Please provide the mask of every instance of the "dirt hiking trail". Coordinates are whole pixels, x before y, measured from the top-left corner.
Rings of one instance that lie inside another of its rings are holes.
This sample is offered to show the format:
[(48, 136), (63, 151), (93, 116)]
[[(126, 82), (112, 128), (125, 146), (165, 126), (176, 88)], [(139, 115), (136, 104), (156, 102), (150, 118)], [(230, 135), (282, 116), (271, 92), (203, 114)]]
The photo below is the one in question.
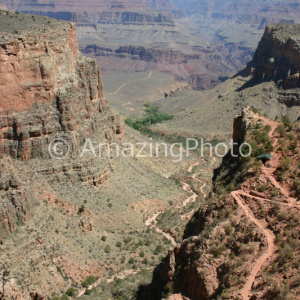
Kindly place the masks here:
[[(273, 232), (267, 228), (267, 223), (255, 217), (252, 211), (245, 203), (242, 196), (254, 199), (259, 200), (270, 202), (274, 202), (273, 200), (261, 197), (253, 196), (249, 194), (242, 190), (232, 191), (231, 195), (237, 203), (243, 210), (245, 214), (257, 227), (261, 229), (266, 239), (267, 244), (267, 248), (255, 263), (251, 271), (246, 283), (240, 293), (244, 300), (248, 300), (251, 295), (250, 295), (254, 281), (257, 276), (261, 271), (263, 267), (271, 258), (275, 253), (276, 248), (275, 241), (275, 236)], [(281, 185), (275, 178), (274, 173), (281, 157), (277, 152), (271, 153), (272, 158), (270, 162), (272, 166), (268, 167), (263, 165), (261, 169), (266, 178), (270, 181), (273, 186), (280, 190), (280, 191), (287, 199), (289, 203), (285, 203), (276, 201), (279, 205), (281, 205), (298, 208), (299, 210), (300, 206), (296, 202), (296, 200), (290, 196), (290, 191), (286, 188)], [(279, 123), (257, 115), (254, 115), (254, 120), (256, 121), (261, 120), (265, 125), (269, 125), (271, 129), (269, 136), (272, 140), (274, 149), (275, 149), (279, 138), (275, 134), (276, 129)]]

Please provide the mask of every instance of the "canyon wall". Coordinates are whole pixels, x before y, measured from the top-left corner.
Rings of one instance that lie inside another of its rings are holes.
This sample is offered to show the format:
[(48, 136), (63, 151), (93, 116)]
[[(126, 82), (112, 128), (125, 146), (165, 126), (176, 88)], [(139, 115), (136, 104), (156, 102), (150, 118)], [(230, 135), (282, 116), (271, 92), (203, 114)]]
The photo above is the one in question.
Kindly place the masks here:
[[(103, 86), (100, 69), (95, 60), (83, 56), (78, 50), (76, 35), (76, 27), (72, 24), (58, 21), (49, 28), (45, 28), (34, 35), (25, 30), (17, 34), (10, 33), (2, 37), (0, 48), (1, 77), (0, 92), (3, 96), (0, 100), (1, 119), (0, 124), (0, 153), (10, 155), (15, 158), (26, 160), (32, 157), (48, 157), (47, 148), (51, 140), (52, 135), (58, 132), (64, 132), (66, 140), (74, 140), (74, 135), (76, 143), (72, 142), (73, 151), (83, 139), (95, 131), (105, 117), (115, 132), (121, 133), (123, 126), (109, 109), (103, 95)], [(110, 112), (109, 116), (103, 115), (104, 111)]]
[[(154, 71), (166, 73), (175, 76), (178, 81), (188, 82), (193, 88), (202, 89), (207, 89), (216, 85), (220, 82), (218, 78), (221, 74), (234, 72), (236, 68), (241, 66), (239, 55), (232, 47), (216, 48), (195, 35), (188, 29), (184, 29), (177, 21), (185, 15), (169, 0), (151, 1), (146, 0), (142, 1), (125, 0), (112, 2), (108, 1), (90, 1), (82, 3), (76, 2), (71, 5), (69, 1), (59, 1), (53, 0), (46, 3), (42, 1), (33, 1), (29, 0), (24, 2), (5, 0), (4, 2), (8, 9), (25, 13), (47, 16), (75, 22), (78, 29), (78, 39), (80, 50), (90, 57), (95, 58), (101, 66), (104, 74), (123, 74)], [(252, 55), (252, 51), (248, 51), (242, 60), (248, 62)]]
[(300, 31), (300, 24), (273, 24), (266, 27), (265, 32), (259, 44), (253, 59), (248, 66), (249, 71), (253, 74), (255, 82), (275, 81), (279, 87), (283, 87), (285, 89), (296, 88), (300, 87), (300, 43), (299, 39)]
[(79, 52), (74, 24), (51, 19), (43, 17), (1, 12), (0, 25), (5, 34), (0, 36), (0, 95), (0, 110), (1, 114), (0, 125), (0, 154), (4, 161), (0, 165), (0, 191), (2, 196), (0, 206), (0, 238), (4, 238), (16, 229), (17, 225), (26, 222), (30, 216), (34, 191), (30, 187), (30, 182), (22, 176), (27, 171), (17, 172), (25, 167), (24, 163), (16, 167), (17, 161), (27, 161), (31, 159), (39, 159), (37, 165), (41, 168), (36, 172), (41, 176), (49, 177), (49, 181), (58, 181), (67, 175), (70, 180), (76, 180), (94, 186), (100, 185), (107, 180), (109, 175), (106, 166), (98, 165), (90, 158), (66, 162), (62, 165), (57, 165), (57, 161), (50, 159), (49, 146), (55, 138), (62, 138), (69, 143), (71, 155), (76, 153), (80, 146), (87, 138), (97, 135), (101, 141), (106, 142), (121, 138), (124, 133), (124, 124), (119, 115), (110, 109), (103, 95), (103, 85), (100, 68), (94, 59), (85, 57)]
[(45, 2), (41, 0), (36, 1), (32, 0), (22, 1), (18, 1), (4, 0), (3, 2), (6, 7), (11, 10), (31, 14), (45, 15), (54, 18), (59, 18), (64, 20), (78, 22), (80, 26), (81, 22), (88, 23), (94, 22), (96, 25), (99, 19), (103, 21), (110, 19), (110, 21), (115, 20), (121, 20), (126, 16), (139, 16), (139, 18), (146, 15), (145, 12), (154, 11), (163, 11), (164, 15), (168, 15), (170, 17), (179, 16), (183, 14), (170, 0), (151, 1), (147, 0), (138, 1), (132, 0), (110, 1), (101, 1), (89, 0), (84, 2), (76, 1), (61, 1), (53, 0)]

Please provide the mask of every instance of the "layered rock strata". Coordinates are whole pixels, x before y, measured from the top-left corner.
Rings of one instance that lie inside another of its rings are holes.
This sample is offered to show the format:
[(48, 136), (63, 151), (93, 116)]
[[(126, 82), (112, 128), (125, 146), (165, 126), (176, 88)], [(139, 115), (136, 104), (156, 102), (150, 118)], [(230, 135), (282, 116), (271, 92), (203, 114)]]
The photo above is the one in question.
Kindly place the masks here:
[[(72, 151), (75, 151), (81, 141), (89, 136), (105, 123), (112, 134), (121, 134), (124, 126), (117, 115), (110, 111), (103, 95), (103, 86), (100, 68), (95, 60), (85, 57), (79, 52), (76, 37), (76, 29), (73, 24), (47, 19), (51, 27), (46, 26), (42, 29), (36, 29), (34, 35), (30, 24), (23, 30), (21, 29), (22, 23), (16, 24), (13, 32), (2, 36), (0, 47), (0, 56), (1, 72), (0, 91), (1, 95), (0, 104), (1, 115), (0, 124), (0, 154), (7, 154), (26, 161), (32, 157), (48, 157), (47, 148), (54, 135), (64, 133), (64, 138), (72, 144)], [(0, 20), (5, 24), (7, 16), (3, 13)], [(25, 23), (30, 16), (22, 17)]]
[(256, 82), (272, 81), (276, 81), (278, 86), (287, 89), (300, 87), (300, 24), (273, 24), (266, 27), (265, 32), (259, 44), (253, 59), (248, 66), (249, 71), (252, 73)]

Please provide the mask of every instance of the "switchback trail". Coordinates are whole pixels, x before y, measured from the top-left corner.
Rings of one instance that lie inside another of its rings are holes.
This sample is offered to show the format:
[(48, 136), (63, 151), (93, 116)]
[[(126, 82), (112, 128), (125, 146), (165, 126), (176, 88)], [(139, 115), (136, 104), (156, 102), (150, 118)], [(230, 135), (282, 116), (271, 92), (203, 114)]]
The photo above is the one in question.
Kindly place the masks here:
[[(109, 278), (103, 279), (104, 278), (99, 278), (95, 283), (90, 285), (88, 288), (90, 290), (97, 287), (98, 286), (104, 281), (108, 284), (113, 282), (115, 278), (124, 279), (128, 276), (130, 275), (134, 275), (138, 274), (141, 270), (140, 269), (136, 270), (129, 269), (131, 270), (125, 270)], [(84, 295), (86, 290), (86, 288), (82, 289), (77, 293), (76, 298), (78, 298)]]
[[(155, 214), (149, 218), (145, 221), (145, 225), (154, 228), (156, 232), (165, 236), (168, 240), (172, 242), (173, 246), (176, 246), (177, 244), (174, 238), (170, 234), (165, 232), (156, 226), (159, 215), (164, 212), (162, 211)], [(108, 284), (112, 282), (116, 278), (125, 279), (127, 276), (137, 274), (142, 270), (135, 270), (129, 269), (131, 270), (125, 270), (115, 275), (110, 278), (103, 279), (103, 278), (98, 279), (95, 283), (89, 286), (88, 289), (91, 289), (96, 287), (100, 285), (103, 280)], [(189, 202), (194, 201), (195, 201), (198, 195), (194, 192), (192, 190), (189, 184), (185, 183), (184, 182), (183, 187), (184, 190), (192, 193), (192, 195), (187, 198), (183, 203), (182, 206), (186, 206)], [(200, 160), (195, 163), (188, 168), (188, 172), (191, 173), (194, 167), (200, 164)], [(79, 290), (76, 297), (78, 298), (84, 295), (86, 288)], [(201, 180), (195, 177), (200, 174), (193, 174), (192, 178), (203, 183)], [(202, 193), (205, 198), (206, 196), (207, 195), (203, 192), (203, 188), (204, 188), (206, 184), (204, 183), (203, 187), (201, 189), (201, 193)], [(204, 160), (203, 158), (203, 162), (207, 162)]]
[(156, 226), (157, 220), (159, 216), (162, 212), (159, 212), (150, 218), (146, 220), (145, 225), (154, 228), (156, 232), (161, 234), (167, 238), (168, 240), (172, 242), (173, 246), (176, 246), (177, 244), (175, 240), (170, 234), (165, 232)]
[(243, 210), (245, 214), (256, 226), (262, 230), (266, 238), (267, 242), (267, 250), (263, 253), (255, 264), (251, 271), (246, 283), (242, 290), (240, 292), (244, 300), (248, 300), (253, 284), (257, 275), (261, 270), (263, 266), (266, 262), (275, 252), (275, 236), (271, 230), (267, 229), (267, 226), (254, 216), (251, 210), (244, 202), (241, 197), (240, 191), (234, 191), (230, 194), (233, 196), (237, 203)]
[[(268, 167), (264, 166), (262, 167), (262, 171), (266, 177), (267, 178), (269, 179), (273, 186), (280, 190), (280, 191), (287, 199), (290, 203), (294, 203), (298, 200), (290, 196), (290, 191), (286, 188), (281, 185), (276, 179), (274, 175), (274, 173), (276, 170), (276, 166), (280, 165), (279, 164), (280, 156), (278, 153), (274, 152), (272, 153), (271, 154), (272, 158), (271, 160), (272, 166)], [(279, 123), (260, 116), (254, 115), (254, 120), (258, 121), (259, 119), (263, 121), (264, 125), (268, 125), (271, 127), (271, 131), (269, 133), (269, 137), (274, 141), (273, 145), (274, 149), (278, 143), (279, 138), (274, 135), (275, 131)]]
[[(236, 200), (237, 204), (242, 208), (245, 214), (257, 227), (261, 229), (266, 238), (267, 244), (267, 248), (257, 261), (252, 269), (245, 285), (240, 292), (244, 300), (248, 300), (254, 281), (258, 274), (262, 269), (265, 263), (274, 255), (275, 251), (275, 236), (273, 232), (267, 228), (267, 225), (263, 222), (255, 217), (252, 211), (244, 202), (242, 196), (245, 196), (253, 199), (265, 201), (270, 202), (275, 202), (270, 199), (254, 196), (251, 195), (242, 190), (238, 190), (231, 193), (232, 197)], [(294, 207), (299, 209), (300, 207), (298, 204), (295, 204), (296, 200), (290, 196), (290, 192), (279, 183), (275, 178), (274, 173), (278, 164), (279, 160), (279, 153), (272, 153), (272, 159), (271, 161), (273, 165), (269, 169), (264, 165), (261, 169), (266, 178), (268, 178), (272, 185), (281, 191), (282, 194), (288, 199), (288, 203), (286, 203), (275, 201), (279, 204), (283, 206)], [(265, 125), (269, 125), (271, 129), (269, 136), (273, 141), (274, 150), (278, 142), (278, 138), (274, 134), (277, 127), (280, 124), (278, 123), (260, 116), (254, 115), (254, 120), (258, 121), (259, 119), (263, 121)]]
[[(178, 245), (177, 244), (173, 236), (172, 237), (169, 233), (165, 232), (159, 228), (158, 229), (157, 222), (158, 218), (163, 211), (160, 211), (146, 220), (144, 225), (152, 227), (157, 232), (163, 235), (169, 240), (171, 241), (174, 246)], [(183, 208), (191, 202), (195, 202), (198, 195), (192, 190), (190, 185), (182, 181), (183, 185), (183, 190), (192, 193), (192, 195), (188, 197), (183, 201), (182, 206)], [(203, 185), (200, 191), (206, 199), (206, 195), (207, 196), (203, 190), (206, 185), (206, 183), (195, 177), (200, 174), (193, 174), (192, 178), (202, 183), (203, 183)], [(190, 166), (189, 165), (188, 172), (191, 173), (194, 167), (199, 165), (201, 161), (197, 161), (197, 162)], [(201, 160), (205, 163), (207, 162), (203, 159)], [(194, 211), (193, 209), (192, 214)]]

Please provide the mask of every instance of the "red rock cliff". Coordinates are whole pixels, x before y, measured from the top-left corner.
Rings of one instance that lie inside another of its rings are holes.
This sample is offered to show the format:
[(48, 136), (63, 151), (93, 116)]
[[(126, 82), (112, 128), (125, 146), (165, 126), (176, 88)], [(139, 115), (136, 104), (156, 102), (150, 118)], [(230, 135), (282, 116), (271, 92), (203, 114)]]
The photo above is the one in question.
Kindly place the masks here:
[[(0, 126), (0, 154), (8, 154), (15, 158), (26, 160), (32, 157), (47, 157), (47, 147), (51, 141), (53, 134), (59, 132), (67, 133), (66, 139), (72, 141), (72, 150), (74, 151), (80, 142), (96, 130), (105, 117), (113, 134), (121, 134), (124, 126), (119, 117), (114, 115), (108, 108), (103, 95), (103, 86), (100, 68), (95, 60), (84, 56), (79, 52), (76, 37), (76, 29), (73, 24), (42, 17), (13, 14), (7, 15), (3, 11), (0, 20), (4, 33), (0, 39), (0, 95), (0, 109), (1, 113)], [(11, 16), (15, 18), (12, 25)], [(111, 135), (107, 132), (107, 136)]]
[(252, 62), (248, 66), (250, 72), (254, 75), (254, 79), (256, 82), (260, 82), (273, 80), (277, 82), (278, 86), (282, 87), (286, 89), (300, 87), (300, 43), (299, 39), (300, 31), (300, 24), (273, 24), (266, 27), (265, 32), (258, 46)]

